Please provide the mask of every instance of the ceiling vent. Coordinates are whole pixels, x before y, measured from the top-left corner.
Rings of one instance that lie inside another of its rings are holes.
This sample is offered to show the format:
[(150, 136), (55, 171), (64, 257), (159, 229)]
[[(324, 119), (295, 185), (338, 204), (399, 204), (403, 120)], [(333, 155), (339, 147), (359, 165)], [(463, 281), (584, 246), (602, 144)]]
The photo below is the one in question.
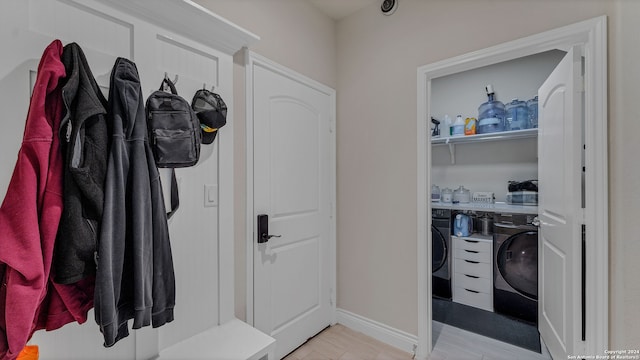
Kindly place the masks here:
[(384, 15), (389, 15), (393, 14), (396, 10), (398, 6), (398, 0), (384, 0), (381, 6), (381, 10)]

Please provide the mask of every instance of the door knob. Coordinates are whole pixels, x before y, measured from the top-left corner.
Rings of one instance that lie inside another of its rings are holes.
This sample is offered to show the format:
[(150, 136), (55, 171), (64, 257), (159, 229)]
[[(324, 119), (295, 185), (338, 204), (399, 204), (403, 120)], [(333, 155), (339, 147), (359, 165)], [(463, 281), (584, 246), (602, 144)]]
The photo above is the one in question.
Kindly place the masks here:
[(274, 237), (276, 238), (280, 238), (282, 236), (280, 235), (271, 235), (264, 233), (262, 233), (261, 236), (262, 241), (261, 243), (267, 242), (270, 239)]
[(274, 237), (278, 238), (282, 235), (269, 235), (269, 224), (268, 215), (264, 214), (260, 214), (257, 218), (257, 232), (258, 236), (257, 243), (266, 243), (270, 239)]

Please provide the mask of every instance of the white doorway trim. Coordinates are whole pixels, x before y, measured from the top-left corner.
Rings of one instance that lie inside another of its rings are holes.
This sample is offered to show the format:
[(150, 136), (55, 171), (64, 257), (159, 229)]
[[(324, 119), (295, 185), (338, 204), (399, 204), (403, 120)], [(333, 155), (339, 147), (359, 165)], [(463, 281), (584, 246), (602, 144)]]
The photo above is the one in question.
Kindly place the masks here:
[(608, 181), (607, 128), (608, 113), (607, 106), (607, 27), (606, 15), (563, 27), (420, 67), (417, 72), (417, 153), (417, 199), (418, 305), (418, 338), (417, 359), (426, 359), (432, 350), (431, 261), (430, 253), (431, 245), (430, 220), (431, 205), (427, 191), (431, 188), (431, 153), (428, 138), (430, 113), (431, 79), (554, 49), (568, 50), (572, 46), (578, 44), (585, 48), (585, 139), (587, 146), (585, 156), (586, 171), (585, 175), (586, 197), (584, 220), (586, 227), (586, 310), (586, 339), (584, 343), (584, 354), (599, 354), (608, 348), (608, 289), (608, 224)]
[(329, 87), (292, 70), (254, 52), (245, 49), (244, 56), (245, 60), (246, 118), (246, 225), (246, 322), (254, 326), (254, 247), (256, 222), (254, 218), (254, 147), (253, 80), (253, 68), (257, 65), (304, 84), (320, 92), (327, 94), (331, 100), (331, 112), (329, 144), (330, 191), (329, 189), (330, 213), (329, 248), (329, 279), (331, 291), (331, 315), (330, 323), (335, 325), (336, 319), (336, 176), (336, 91)]

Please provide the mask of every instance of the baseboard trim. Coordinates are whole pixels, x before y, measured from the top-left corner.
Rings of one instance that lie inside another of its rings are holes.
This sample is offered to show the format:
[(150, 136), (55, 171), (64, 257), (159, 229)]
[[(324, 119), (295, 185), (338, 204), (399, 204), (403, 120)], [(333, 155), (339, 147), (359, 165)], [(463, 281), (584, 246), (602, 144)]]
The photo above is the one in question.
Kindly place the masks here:
[(402, 331), (381, 323), (356, 314), (343, 309), (336, 309), (336, 316), (337, 322), (349, 328), (363, 333), (368, 336), (392, 346), (413, 354), (418, 341), (417, 336)]

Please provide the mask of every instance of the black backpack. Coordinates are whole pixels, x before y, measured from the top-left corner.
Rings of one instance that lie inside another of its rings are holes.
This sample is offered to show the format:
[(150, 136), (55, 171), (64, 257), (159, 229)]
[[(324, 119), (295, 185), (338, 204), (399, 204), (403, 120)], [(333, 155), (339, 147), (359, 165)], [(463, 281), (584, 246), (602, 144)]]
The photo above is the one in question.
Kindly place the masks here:
[[(199, 120), (188, 102), (177, 94), (176, 88), (171, 80), (165, 78), (161, 84), (160, 89), (152, 93), (146, 101), (146, 110), (149, 139), (158, 168), (177, 168), (194, 166), (198, 161), (200, 153), (201, 133)], [(171, 94), (162, 90), (165, 83), (169, 86)]]
[[(171, 177), (171, 209), (168, 214), (169, 219), (179, 207), (179, 196), (174, 168), (189, 167), (194, 165), (199, 161), (201, 138), (201, 133), (199, 120), (188, 102), (178, 95), (173, 82), (166, 77), (161, 84), (160, 89), (152, 93), (146, 101), (146, 111), (149, 139), (157, 167), (162, 168), (172, 168)], [(162, 90), (165, 83), (170, 88), (171, 93)]]

